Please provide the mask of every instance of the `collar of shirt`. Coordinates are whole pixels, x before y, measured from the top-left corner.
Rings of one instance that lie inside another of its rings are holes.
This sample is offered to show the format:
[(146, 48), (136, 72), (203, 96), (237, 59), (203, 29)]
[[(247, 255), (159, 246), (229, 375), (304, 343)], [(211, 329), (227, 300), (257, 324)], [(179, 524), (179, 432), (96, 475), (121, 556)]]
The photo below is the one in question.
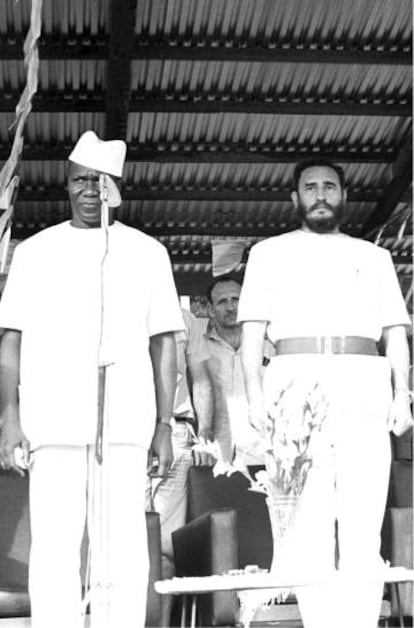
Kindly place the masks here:
[(230, 350), (236, 354), (240, 353), (240, 345), (238, 349), (234, 349), (226, 340), (219, 335), (216, 329), (217, 328), (212, 328), (212, 329), (204, 334), (205, 338), (214, 342), (218, 342), (219, 343), (224, 347)]

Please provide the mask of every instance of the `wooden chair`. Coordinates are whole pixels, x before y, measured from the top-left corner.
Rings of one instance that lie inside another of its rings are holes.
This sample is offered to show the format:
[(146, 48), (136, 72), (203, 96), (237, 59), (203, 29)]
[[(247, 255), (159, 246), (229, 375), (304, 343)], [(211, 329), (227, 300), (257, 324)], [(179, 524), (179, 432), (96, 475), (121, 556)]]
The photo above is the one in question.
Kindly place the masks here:
[[(229, 477), (221, 476), (214, 478), (210, 467), (194, 467), (189, 470), (188, 483), (188, 524), (173, 534), (173, 540), (176, 572), (177, 576), (188, 576), (220, 574), (235, 568), (243, 568), (247, 565), (256, 565), (261, 568), (270, 568), (273, 550), (269, 516), (264, 496), (247, 490), (249, 485), (247, 479), (238, 472)], [(192, 618), (188, 623), (187, 617), (182, 616), (182, 624), (195, 625), (194, 604), (197, 606), (198, 624), (214, 626), (234, 625), (238, 622), (239, 608), (236, 592), (216, 592), (212, 594), (203, 594), (194, 598)], [(255, 621), (300, 621), (300, 616), (296, 600), (293, 598), (286, 603), (258, 610)]]
[[(382, 553), (385, 559), (389, 560), (392, 565), (413, 568), (413, 558), (414, 554), (413, 541), (413, 471), (412, 460), (395, 460), (392, 464), (387, 508), (382, 533)], [(403, 584), (394, 584), (389, 587), (389, 593), (392, 617), (398, 619), (399, 626), (412, 625), (414, 592), (412, 584), (407, 583)]]

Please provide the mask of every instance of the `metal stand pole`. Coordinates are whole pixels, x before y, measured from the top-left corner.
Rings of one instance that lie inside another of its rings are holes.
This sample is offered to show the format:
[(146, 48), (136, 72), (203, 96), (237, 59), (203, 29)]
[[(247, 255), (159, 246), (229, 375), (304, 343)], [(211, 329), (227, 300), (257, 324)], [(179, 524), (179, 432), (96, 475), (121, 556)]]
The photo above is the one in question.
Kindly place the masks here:
[(93, 463), (92, 481), (88, 485), (88, 492), (91, 503), (91, 520), (89, 524), (90, 558), (90, 575), (89, 590), (86, 597), (90, 604), (90, 628), (110, 628), (110, 591), (111, 587), (109, 562), (109, 451), (107, 409), (107, 370), (111, 363), (105, 360), (105, 289), (105, 264), (108, 251), (109, 236), (108, 229), (108, 195), (105, 175), (101, 175), (100, 182), (102, 207), (101, 212), (101, 227), (103, 232), (105, 245), (101, 268), (101, 329), (98, 360), (98, 408), (97, 425)]

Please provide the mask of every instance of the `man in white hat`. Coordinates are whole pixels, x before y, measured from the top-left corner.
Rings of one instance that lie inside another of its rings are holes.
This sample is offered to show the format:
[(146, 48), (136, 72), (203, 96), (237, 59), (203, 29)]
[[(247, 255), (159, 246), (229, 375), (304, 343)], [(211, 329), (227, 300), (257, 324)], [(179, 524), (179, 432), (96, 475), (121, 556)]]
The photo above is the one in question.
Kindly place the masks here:
[[(16, 452), (22, 452), (23, 463), (30, 464), (30, 490), (32, 541), (29, 575), (33, 628), (79, 628), (84, 624), (81, 615), (80, 549), (86, 518), (92, 543), (91, 613), (104, 602), (105, 609), (96, 623), (99, 628), (144, 625), (148, 568), (144, 503), (148, 450), (158, 458), (158, 473), (165, 476), (172, 461), (170, 426), (176, 379), (176, 357), (174, 332), (184, 328), (168, 256), (163, 246), (143, 233), (113, 220), (112, 211), (122, 201), (114, 178), (121, 178), (126, 149), (124, 141), (101, 141), (91, 130), (82, 135), (69, 158), (68, 190), (73, 218), (41, 232), (17, 246), (0, 307), (0, 324), (5, 330), (0, 352), (0, 419), (2, 426), (0, 438), (0, 464), (4, 468), (23, 473)], [(98, 396), (99, 372), (105, 376), (104, 395)], [(98, 407), (104, 405), (103, 422), (97, 435)]]

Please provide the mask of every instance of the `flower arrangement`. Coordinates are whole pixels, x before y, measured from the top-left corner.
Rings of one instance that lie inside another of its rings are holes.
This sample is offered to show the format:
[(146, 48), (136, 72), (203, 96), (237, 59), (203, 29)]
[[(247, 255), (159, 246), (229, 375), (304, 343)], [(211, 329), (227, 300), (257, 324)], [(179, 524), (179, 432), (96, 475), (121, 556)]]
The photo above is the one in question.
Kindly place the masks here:
[[(213, 470), (214, 476), (224, 474), (228, 476), (239, 470), (250, 482), (249, 490), (265, 494), (269, 512), (273, 538), (273, 559), (270, 571), (280, 573), (289, 562), (286, 540), (293, 524), (299, 499), (304, 487), (308, 473), (313, 463), (313, 458), (318, 446), (316, 436), (320, 431), (328, 410), (328, 402), (318, 382), (311, 388), (304, 389), (296, 382), (291, 381), (284, 389), (276, 392), (274, 401), (268, 411), (259, 447), (264, 455), (266, 469), (258, 472), (252, 477), (240, 453), (236, 450), (234, 460), (230, 463), (223, 460), (219, 444), (199, 439), (193, 448), (211, 454), (216, 460)], [(240, 621), (247, 628), (252, 620), (256, 609), (263, 604), (285, 601), (292, 592), (288, 589), (279, 589), (277, 593), (271, 590), (238, 592), (241, 605)]]
[(266, 471), (260, 473), (256, 479), (263, 488), (265, 493), (272, 498), (281, 495), (300, 495), (304, 487), (308, 472), (312, 465), (315, 433), (319, 432), (327, 414), (328, 403), (317, 382), (309, 392), (299, 395), (292, 381), (286, 388), (279, 392), (268, 413), (265, 448), (266, 460)]
[(266, 470), (257, 472), (255, 478), (251, 476), (243, 459), (236, 447), (235, 457), (231, 463), (223, 460), (219, 443), (197, 439), (192, 449), (211, 454), (216, 460), (213, 471), (215, 477), (223, 474), (228, 476), (237, 471), (243, 474), (250, 482), (250, 490), (260, 492), (273, 499), (283, 495), (301, 495), (308, 472), (312, 465), (315, 435), (320, 430), (327, 413), (328, 404), (318, 382), (309, 392), (301, 393), (292, 380), (287, 387), (276, 393), (274, 402), (268, 412), (262, 440), (259, 447), (264, 455)]

